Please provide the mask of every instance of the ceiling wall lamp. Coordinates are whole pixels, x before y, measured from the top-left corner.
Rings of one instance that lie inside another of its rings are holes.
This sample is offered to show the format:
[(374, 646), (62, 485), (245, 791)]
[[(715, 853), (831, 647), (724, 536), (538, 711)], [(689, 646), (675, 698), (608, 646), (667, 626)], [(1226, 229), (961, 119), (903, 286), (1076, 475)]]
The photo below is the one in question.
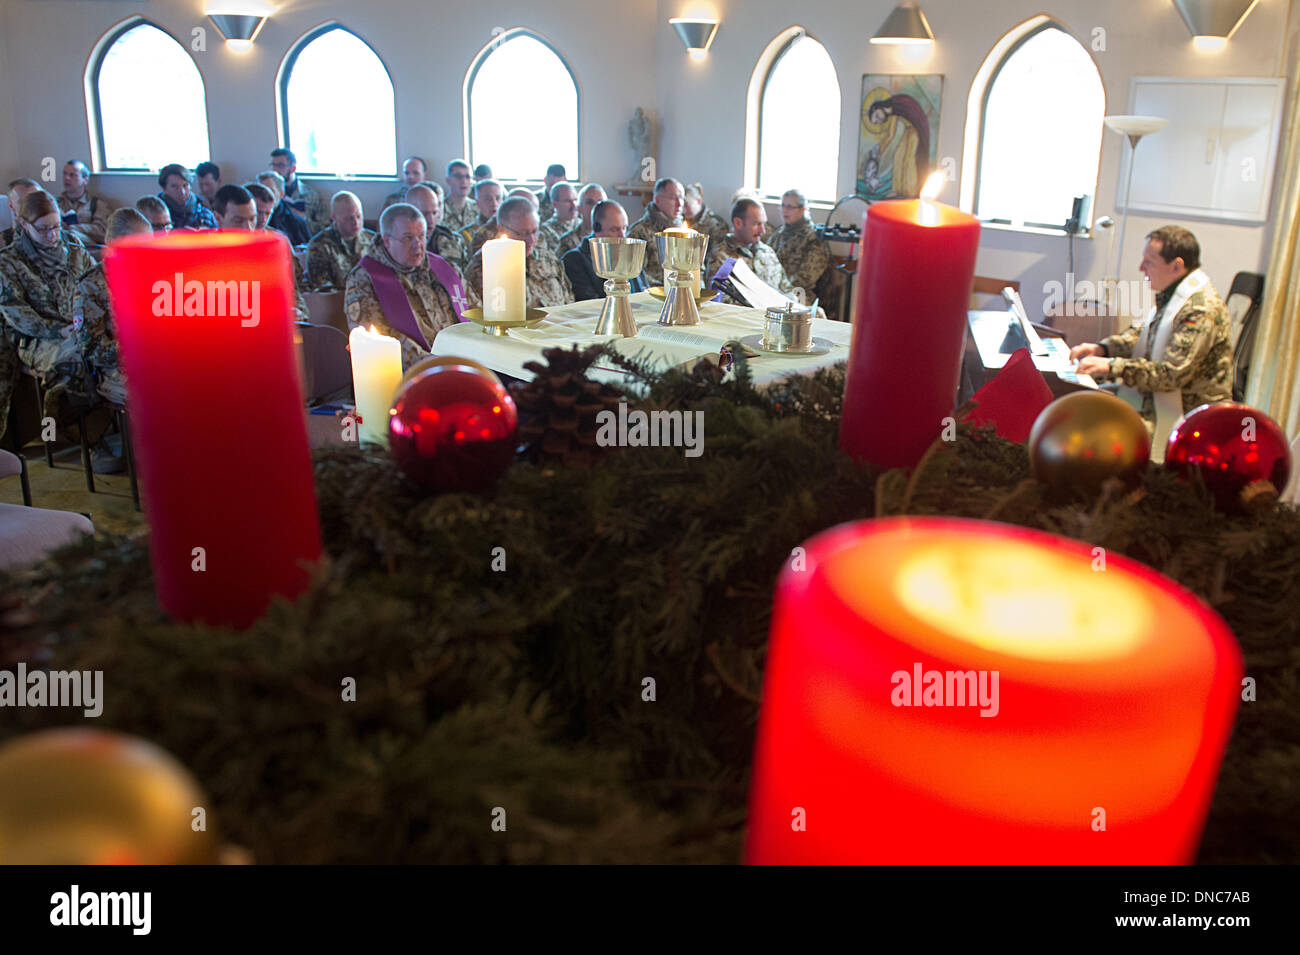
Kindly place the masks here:
[(934, 36), (924, 14), (914, 2), (908, 0), (899, 5), (892, 11), (876, 34), (869, 39), (872, 44), (898, 45), (926, 45), (934, 43)]
[(716, 34), (720, 21), (716, 19), (684, 17), (679, 17), (668, 20), (686, 47), (691, 58), (697, 60), (704, 59)]
[(1229, 39), (1257, 4), (1259, 0), (1172, 0), (1192, 35), (1197, 49), (1207, 53), (1223, 49)]
[(244, 52), (250, 49), (254, 40), (267, 19), (265, 15), (246, 13), (208, 13), (209, 19), (226, 41), (228, 48), (237, 52)]

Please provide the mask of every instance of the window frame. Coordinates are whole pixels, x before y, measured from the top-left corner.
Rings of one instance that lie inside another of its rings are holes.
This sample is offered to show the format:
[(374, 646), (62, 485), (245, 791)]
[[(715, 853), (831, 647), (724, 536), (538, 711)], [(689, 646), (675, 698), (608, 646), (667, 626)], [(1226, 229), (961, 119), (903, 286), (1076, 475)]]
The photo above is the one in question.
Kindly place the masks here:
[[(980, 218), (977, 211), (979, 207), (988, 102), (1003, 69), (1023, 46), (1047, 30), (1057, 30), (1079, 45), (1092, 63), (1102, 90), (1104, 115), (1106, 111), (1106, 97), (1105, 82), (1100, 67), (1087, 48), (1063, 23), (1051, 18), (1045, 18), (1021, 33), (1000, 56), (984, 85), (980, 99), (978, 135), (974, 153), (974, 174), (969, 213), (977, 218), (981, 225), (1012, 231), (1069, 236), (1062, 223), (1015, 222), (998, 218)], [(1090, 220), (1095, 216), (1101, 173), (1101, 151), (1104, 147), (1104, 135), (1100, 138), (1097, 166), (1088, 214)], [(1091, 238), (1091, 220), (1085, 227), (1082, 223), (1075, 237)]]
[(328, 21), (302, 34), (289, 49), (281, 63), (276, 79), (277, 131), (278, 146), (296, 152), (290, 143), (288, 89), (293, 70), (301, 53), (314, 41), (331, 32), (339, 30), (347, 33), (366, 46), (384, 69), (392, 91), (393, 113), (393, 173), (345, 174), (339, 171), (325, 172), (300, 171), (297, 175), (308, 180), (330, 180), (364, 182), (386, 182), (400, 176), (400, 160), (398, 156), (398, 132), (396, 86), (392, 72), (383, 58), (374, 47), (357, 32), (338, 21)]
[[(472, 169), (479, 164), (472, 153), (473, 120), (470, 100), (473, 84), (482, 65), (508, 42), (521, 37), (531, 38), (546, 46), (565, 68), (575, 89), (577, 170), (568, 170), (571, 181), (582, 182), (584, 141), (583, 128), (583, 94), (582, 87), (572, 66), (556, 45), (540, 33), (525, 27), (513, 27), (499, 33), (475, 55), (468, 68), (462, 86), (462, 105), (464, 121), (464, 150), (462, 154)], [(543, 178), (517, 180), (496, 176), (498, 182), (515, 184), (511, 188), (539, 186), (545, 182)]]
[(176, 43), (190, 59), (202, 85), (205, 120), (204, 124), (209, 154), (211, 150), (211, 131), (210, 112), (207, 96), (207, 80), (190, 50), (170, 31), (148, 17), (135, 15), (110, 28), (100, 39), (92, 51), (91, 60), (85, 74), (85, 88), (89, 126), (92, 143), (91, 154), (92, 172), (96, 174), (126, 175), (137, 174), (157, 175), (157, 170), (144, 167), (117, 167), (108, 165), (106, 152), (100, 91), (100, 80), (103, 64), (109, 52), (124, 35), (141, 26), (152, 27)]

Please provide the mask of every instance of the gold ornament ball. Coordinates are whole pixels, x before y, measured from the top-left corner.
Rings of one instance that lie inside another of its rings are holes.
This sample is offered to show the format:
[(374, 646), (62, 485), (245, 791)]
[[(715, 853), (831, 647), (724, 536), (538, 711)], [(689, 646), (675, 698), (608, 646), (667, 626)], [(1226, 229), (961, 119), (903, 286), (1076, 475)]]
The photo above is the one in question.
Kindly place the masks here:
[(1029, 453), (1035, 477), (1041, 482), (1056, 490), (1076, 490), (1094, 494), (1108, 478), (1115, 477), (1130, 485), (1136, 483), (1150, 458), (1150, 438), (1142, 418), (1134, 408), (1118, 397), (1100, 391), (1080, 391), (1056, 399), (1040, 413), (1033, 426), (1029, 439)]
[[(59, 729), (22, 736), (0, 746), (0, 864), (210, 864), (217, 861), (216, 842), (212, 833), (211, 806), (188, 771), (163, 750), (141, 739), (112, 732), (77, 729)], [(207, 831), (193, 831), (194, 808), (205, 808)]]

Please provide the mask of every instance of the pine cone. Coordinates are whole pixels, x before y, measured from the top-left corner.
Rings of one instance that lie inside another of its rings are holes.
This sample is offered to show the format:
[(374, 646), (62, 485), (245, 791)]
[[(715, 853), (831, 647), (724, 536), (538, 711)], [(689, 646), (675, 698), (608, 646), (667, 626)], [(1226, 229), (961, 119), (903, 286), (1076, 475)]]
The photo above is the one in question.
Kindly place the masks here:
[(596, 345), (582, 350), (551, 348), (542, 353), (548, 364), (529, 362), (523, 366), (535, 375), (531, 382), (511, 384), (510, 391), (519, 411), (520, 420), (518, 433), (523, 446), (520, 452), (536, 463), (575, 467), (591, 467), (613, 449), (597, 444), (597, 414), (604, 409), (615, 410), (625, 394), (615, 387), (587, 379), (586, 373), (602, 351), (602, 346)]

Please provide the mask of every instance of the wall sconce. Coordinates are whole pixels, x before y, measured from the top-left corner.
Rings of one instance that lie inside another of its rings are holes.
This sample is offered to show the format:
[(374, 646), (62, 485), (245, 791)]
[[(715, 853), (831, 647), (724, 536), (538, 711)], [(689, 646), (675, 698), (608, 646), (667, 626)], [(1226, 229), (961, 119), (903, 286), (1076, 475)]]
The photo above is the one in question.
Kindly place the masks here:
[(228, 47), (234, 52), (244, 52), (250, 49), (254, 40), (267, 19), (266, 15), (233, 13), (209, 13), (208, 18), (226, 41)]
[(1210, 52), (1223, 49), (1229, 39), (1257, 4), (1259, 0), (1172, 0), (1192, 35), (1196, 48), (1204, 52)]
[(714, 19), (679, 17), (668, 20), (686, 47), (691, 58), (697, 60), (704, 59), (717, 31), (720, 20)]
[(933, 44), (934, 35), (923, 13), (915, 3), (908, 0), (895, 7), (882, 26), (869, 41), (874, 44), (897, 45), (912, 45)]

